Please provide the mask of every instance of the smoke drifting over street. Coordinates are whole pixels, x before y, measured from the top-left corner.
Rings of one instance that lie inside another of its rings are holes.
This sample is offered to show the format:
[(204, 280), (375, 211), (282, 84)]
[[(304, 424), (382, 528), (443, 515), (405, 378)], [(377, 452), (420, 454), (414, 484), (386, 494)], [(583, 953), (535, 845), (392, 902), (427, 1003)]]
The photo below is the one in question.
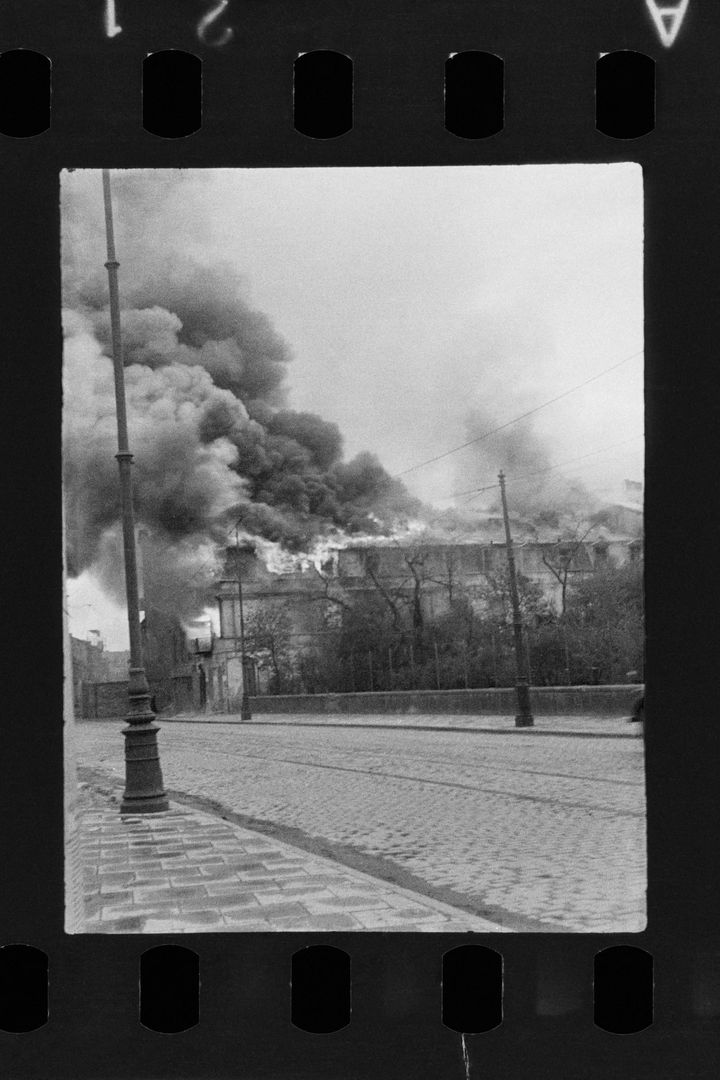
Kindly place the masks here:
[[(387, 531), (422, 508), (399, 481), (393, 480), (373, 454), (363, 452), (346, 462), (339, 427), (310, 412), (296, 412), (286, 406), (285, 377), (292, 354), (265, 314), (254, 310), (245, 297), (243, 283), (229, 266), (201, 266), (172, 248), (172, 236), (163, 244), (150, 226), (144, 237), (135, 219), (148, 220), (141, 188), (148, 178), (124, 176), (116, 188), (115, 205), (121, 226), (131, 220), (119, 247), (123, 338), (130, 444), (136, 463), (133, 471), (136, 519), (144, 534), (142, 553), (147, 600), (187, 617), (201, 610), (217, 567), (212, 553), (228, 543), (236, 520), (243, 535), (262, 537), (295, 551), (306, 549), (329, 528), (366, 533)], [(114, 391), (107, 289), (95, 265), (85, 266), (88, 250), (98, 250), (98, 236), (88, 232), (100, 223), (85, 215), (86, 203), (67, 194), (65, 208), (65, 360), (64, 461), (70, 574), (90, 569), (118, 600), (122, 594)]]

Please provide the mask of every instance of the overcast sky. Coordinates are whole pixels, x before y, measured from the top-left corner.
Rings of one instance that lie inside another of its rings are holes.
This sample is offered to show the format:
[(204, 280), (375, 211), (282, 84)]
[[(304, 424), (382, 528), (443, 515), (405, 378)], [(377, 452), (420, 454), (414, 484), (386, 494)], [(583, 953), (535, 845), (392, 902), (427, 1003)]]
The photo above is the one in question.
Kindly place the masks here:
[[(591, 455), (563, 470), (600, 494), (619, 493), (623, 478), (643, 479), (642, 175), (640, 165), (596, 165), (186, 171), (158, 189), (152, 220), (142, 224), (150, 239), (162, 231), (200, 263), (229, 262), (243, 277), (251, 304), (267, 314), (295, 357), (288, 370), (289, 407), (317, 412), (340, 425), (348, 457), (363, 449), (374, 450), (391, 473), (400, 473), (467, 440), (469, 411), (478, 410), (498, 426), (629, 358), (625, 363), (534, 415), (531, 428), (544, 440), (552, 465)], [(455, 454), (407, 474), (403, 480), (422, 498), (444, 507), (463, 481)], [(98, 173), (73, 173), (70, 182), (88, 188), (88, 215), (97, 216), (100, 265), (103, 260)], [(117, 232), (121, 275), (134, 272), (124, 261), (122, 219)], [(73, 632), (78, 632), (82, 595), (75, 596)], [(152, 195), (156, 174), (147, 172), (148, 192)], [(482, 449), (479, 445), (476, 474), (482, 474)]]

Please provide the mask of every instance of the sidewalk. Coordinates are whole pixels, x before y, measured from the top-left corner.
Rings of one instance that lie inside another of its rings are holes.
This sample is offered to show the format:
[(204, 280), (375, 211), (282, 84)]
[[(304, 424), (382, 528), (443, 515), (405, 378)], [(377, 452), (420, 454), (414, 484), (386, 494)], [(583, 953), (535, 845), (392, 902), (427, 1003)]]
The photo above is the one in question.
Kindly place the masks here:
[[(642, 724), (629, 723), (627, 717), (578, 715), (572, 716), (535, 716), (533, 727), (516, 728), (513, 715), (383, 713), (378, 714), (310, 713), (264, 713), (257, 711), (249, 723), (256, 725), (269, 725), (347, 727), (371, 727), (414, 730), (480, 732), (528, 737), (548, 735), (586, 737), (637, 738), (642, 736)], [(162, 724), (181, 723), (225, 724), (242, 724), (239, 714), (195, 714), (161, 715), (157, 718)]]
[(81, 784), (81, 839), (84, 865), (86, 933), (177, 933), (245, 931), (354, 931), (503, 932), (504, 927), (439, 902), (230, 823), (207, 813), (172, 804), (168, 813), (120, 816), (116, 793), (108, 796)]

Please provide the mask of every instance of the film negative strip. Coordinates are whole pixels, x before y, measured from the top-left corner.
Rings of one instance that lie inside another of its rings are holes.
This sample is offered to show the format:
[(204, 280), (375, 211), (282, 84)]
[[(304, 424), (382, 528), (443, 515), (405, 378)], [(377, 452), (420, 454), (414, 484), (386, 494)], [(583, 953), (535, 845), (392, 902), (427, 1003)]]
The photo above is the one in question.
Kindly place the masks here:
[(36, 2), (0, 11), (0, 175), (2, 179), (5, 678), (0, 966), (0, 1072), (15, 1080), (86, 1078), (607, 1076), (712, 1076), (717, 1069), (720, 974), (716, 868), (718, 751), (714, 630), (719, 603), (715, 557), (717, 179), (715, 60), (720, 18), (698, 0), (486, 0), (482, 3), (216, 0)]

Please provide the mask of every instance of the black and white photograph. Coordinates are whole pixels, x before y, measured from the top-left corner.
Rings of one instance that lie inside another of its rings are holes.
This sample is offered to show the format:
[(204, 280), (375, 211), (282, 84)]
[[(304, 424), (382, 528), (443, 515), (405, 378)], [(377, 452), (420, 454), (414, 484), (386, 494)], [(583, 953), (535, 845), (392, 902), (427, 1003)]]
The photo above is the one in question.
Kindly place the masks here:
[(637, 933), (646, 927), (644, 632), (643, 174), (636, 162), (600, 164), (207, 169), (67, 169), (61, 176), (63, 331), (63, 463), (65, 674), (65, 929), (74, 934), (311, 931)]

